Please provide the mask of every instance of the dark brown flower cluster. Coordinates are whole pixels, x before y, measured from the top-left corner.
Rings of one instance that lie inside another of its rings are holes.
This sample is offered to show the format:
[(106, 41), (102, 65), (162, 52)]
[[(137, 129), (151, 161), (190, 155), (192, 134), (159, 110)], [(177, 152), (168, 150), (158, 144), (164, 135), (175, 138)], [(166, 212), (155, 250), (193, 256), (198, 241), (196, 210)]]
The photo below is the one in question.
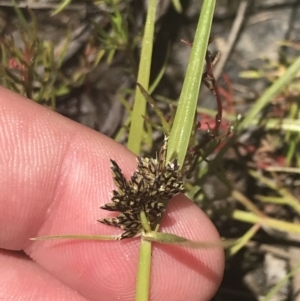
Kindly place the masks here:
[(126, 180), (122, 171), (115, 161), (111, 160), (111, 168), (114, 181), (117, 188), (113, 193), (112, 202), (100, 207), (109, 211), (116, 211), (120, 212), (119, 216), (110, 218), (105, 218), (99, 219), (99, 222), (109, 225), (121, 228), (125, 231), (119, 238), (122, 239), (137, 236), (144, 230), (140, 218), (140, 214), (143, 210), (145, 214), (150, 227), (153, 231), (165, 210), (167, 201), (180, 192), (184, 190), (181, 174), (177, 160), (176, 158), (166, 164), (166, 153), (168, 138), (165, 138), (164, 142), (156, 159), (137, 157), (138, 165), (136, 170), (130, 180)]

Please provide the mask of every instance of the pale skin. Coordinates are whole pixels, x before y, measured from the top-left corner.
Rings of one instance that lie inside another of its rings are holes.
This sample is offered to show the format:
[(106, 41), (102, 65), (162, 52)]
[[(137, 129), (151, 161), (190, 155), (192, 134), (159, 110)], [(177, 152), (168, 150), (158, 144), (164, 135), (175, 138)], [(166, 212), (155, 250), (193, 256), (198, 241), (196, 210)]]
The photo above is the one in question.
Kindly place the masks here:
[[(35, 103), (0, 87), (0, 257), (0, 299), (8, 301), (13, 300), (73, 300), (134, 301), (136, 276), (140, 242), (139, 238), (122, 241), (74, 241), (70, 240), (48, 241), (29, 241), (31, 237), (60, 234), (103, 234), (116, 235), (122, 232), (119, 229), (98, 223), (96, 219), (112, 215), (109, 211), (100, 210), (100, 206), (110, 201), (111, 192), (114, 187), (111, 175), (109, 159), (114, 159), (121, 167), (126, 177), (130, 177), (136, 166), (135, 156), (124, 147), (99, 133), (65, 118)], [(221, 280), (224, 266), (224, 256), (221, 248), (201, 249), (190, 249), (153, 243), (152, 266), (150, 301), (170, 300), (175, 301), (205, 301), (210, 299), (216, 291)], [(215, 228), (202, 211), (183, 195), (179, 195), (170, 201), (162, 223), (162, 230), (176, 234), (197, 241), (218, 241), (219, 237)]]

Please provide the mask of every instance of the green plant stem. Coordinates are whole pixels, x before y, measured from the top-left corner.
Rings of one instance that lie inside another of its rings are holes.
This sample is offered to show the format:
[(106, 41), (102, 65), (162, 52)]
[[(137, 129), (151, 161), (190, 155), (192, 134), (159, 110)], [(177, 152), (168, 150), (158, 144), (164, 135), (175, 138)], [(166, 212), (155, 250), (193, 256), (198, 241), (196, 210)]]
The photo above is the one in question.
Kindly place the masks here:
[(282, 187), (277, 183), (266, 177), (262, 176), (259, 172), (253, 171), (249, 171), (249, 174), (257, 180), (262, 183), (266, 185), (270, 188), (277, 192), (277, 193), (281, 195), (281, 198), (275, 197), (270, 197), (258, 196), (258, 198), (262, 201), (266, 201), (273, 202), (278, 204), (279, 203), (283, 204), (288, 205), (293, 208), (293, 209), (299, 213), (300, 213), (300, 205), (298, 199), (291, 194), (286, 188)]
[(264, 217), (264, 215), (257, 207), (253, 202), (240, 192), (237, 190), (233, 189), (231, 193), (231, 196), (236, 199), (242, 204), (249, 210), (255, 214), (256, 215), (262, 217)]
[[(154, 33), (156, 12), (157, 0), (149, 0), (144, 34), (142, 44), (142, 48), (137, 81), (148, 92), (149, 87), (150, 73), (152, 58), (152, 54), (154, 37)], [(146, 101), (140, 89), (136, 88), (134, 105), (131, 117), (131, 121), (127, 148), (137, 155), (140, 153), (141, 145), (144, 132), (144, 118), (146, 111)], [(150, 276), (151, 270), (151, 257), (152, 243), (144, 240), (142, 236), (141, 241), (136, 288), (136, 294), (135, 301), (148, 301), (149, 299)]]
[(280, 281), (275, 285), (261, 301), (267, 301), (272, 300), (272, 298), (280, 289), (287, 281), (297, 273), (300, 268), (300, 263), (299, 263)]
[[(139, 67), (137, 82), (142, 85), (145, 90), (148, 91), (149, 87), (150, 72), (151, 66), (153, 45), (156, 10), (157, 0), (149, 0), (148, 5), (148, 9), (143, 39), (142, 46), (141, 57)], [(146, 110), (146, 101), (139, 88), (137, 88), (135, 92), (135, 98), (131, 121), (127, 148), (137, 155), (140, 153), (141, 146), (144, 130), (144, 118)]]
[(141, 239), (140, 252), (138, 268), (137, 282), (136, 285), (136, 292), (135, 301), (148, 301), (149, 299), (150, 278), (151, 266), (151, 257), (152, 243), (148, 241), (147, 241), (142, 237)]
[(292, 65), (288, 68), (284, 74), (270, 86), (256, 102), (248, 112), (246, 116), (242, 122), (241, 123), (239, 128), (244, 129), (248, 127), (251, 123), (253, 119), (257, 117), (257, 116), (266, 105), (280, 93), (283, 89), (295, 76), (299, 71), (300, 69), (300, 57), (294, 61)]
[(84, 240), (117, 240), (119, 236), (109, 235), (98, 235), (72, 234), (63, 234), (61, 235), (56, 235), (42, 236), (31, 238), (29, 239), (32, 240), (36, 241), (39, 240), (49, 240), (66, 239), (70, 239), (75, 240), (73, 239)]
[(237, 240), (209, 241), (196, 241), (190, 240), (184, 237), (180, 236), (171, 233), (152, 231), (151, 232), (145, 233), (143, 235), (144, 239), (148, 241), (158, 242), (159, 243), (179, 246), (193, 248), (210, 248), (214, 247), (223, 248), (228, 248), (236, 244)]
[(175, 9), (178, 13), (182, 13), (182, 7), (180, 1), (181, 0), (172, 0), (172, 3)]
[(151, 232), (151, 228), (148, 222), (146, 215), (144, 211), (141, 211), (140, 214), (140, 218), (142, 226), (144, 230), (144, 231), (149, 232)]
[[(264, 107), (286, 87), (286, 85), (290, 83), (296, 75), (300, 68), (300, 57), (293, 62), (293, 63), (280, 78), (273, 83), (261, 96), (251, 108), (247, 113), (246, 117), (236, 126), (235, 131), (235, 135), (228, 139), (227, 143), (218, 153), (214, 161), (218, 162), (219, 159), (222, 158), (229, 148), (233, 145), (239, 134), (244, 130), (251, 125), (256, 125), (259, 121), (257, 117)], [(258, 121), (255, 124), (254, 121)]]
[(202, 6), (201, 13), (197, 27), (190, 58), (179, 101), (173, 125), (170, 136), (167, 154), (167, 163), (173, 156), (178, 158), (178, 163), (182, 166), (186, 155), (194, 122), (194, 119), (196, 111), (200, 85), (202, 77), (205, 59), (210, 33), (214, 10), (215, 4), (216, 1), (210, 0), (205, 0)]
[(232, 216), (234, 219), (249, 223), (255, 224), (257, 223), (261, 225), (261, 226), (265, 226), (273, 228), (279, 230), (287, 232), (291, 232), (300, 233), (300, 224), (296, 224), (283, 221), (271, 218), (262, 218), (252, 213), (239, 210), (235, 210)]
[[(289, 196), (276, 197), (270, 196), (271, 197), (266, 196), (258, 195), (256, 197), (259, 201), (264, 202), (282, 205), (287, 205), (289, 206), (299, 213), (300, 213), (300, 205), (298, 200), (291, 195)], [(287, 193), (289, 192), (287, 191), (286, 191)]]
[(249, 242), (258, 231), (261, 227), (259, 224), (254, 224), (238, 241), (235, 245), (231, 247), (229, 251), (229, 255), (232, 256), (234, 255)]

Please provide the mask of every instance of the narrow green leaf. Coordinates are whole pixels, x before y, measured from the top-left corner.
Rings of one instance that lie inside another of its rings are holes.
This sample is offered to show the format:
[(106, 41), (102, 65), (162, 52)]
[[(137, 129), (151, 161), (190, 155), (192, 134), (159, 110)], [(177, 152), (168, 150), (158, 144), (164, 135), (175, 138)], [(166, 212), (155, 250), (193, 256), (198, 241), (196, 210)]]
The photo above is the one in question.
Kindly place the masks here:
[(69, 234), (66, 234), (62, 235), (57, 235), (47, 236), (43, 236), (31, 238), (29, 239), (35, 241), (42, 240), (50, 240), (65, 239), (88, 240), (116, 240), (120, 237), (119, 236), (107, 235), (83, 235)]
[[(144, 33), (143, 40), (137, 82), (143, 86), (146, 91), (148, 91), (149, 87), (150, 72), (151, 66), (153, 45), (156, 10), (157, 0), (148, 0), (148, 9)], [(144, 121), (143, 116), (145, 116), (146, 108), (146, 101), (143, 96), (140, 90), (137, 87), (135, 94), (135, 98), (128, 141), (128, 149), (137, 155), (140, 153), (141, 146), (144, 129)]]
[(12, 4), (13, 6), (13, 8), (21, 25), (25, 27), (29, 26), (28, 25), (26, 18), (25, 19), (23, 12), (22, 14), (22, 10), (18, 7), (18, 5), (15, 0), (13, 0)]
[(163, 113), (157, 105), (155, 101), (147, 92), (139, 83), (137, 84), (143, 95), (147, 101), (151, 106), (155, 112), (156, 114), (159, 118), (161, 123), (164, 130), (164, 131), (168, 133), (170, 125), (169, 127), (169, 125), (165, 118)]
[(196, 248), (212, 248), (216, 247), (221, 248), (227, 248), (231, 247), (236, 244), (238, 240), (214, 241), (215, 242), (207, 241), (208, 242), (200, 241), (193, 241), (183, 237), (170, 233), (165, 233), (153, 231), (143, 234), (143, 237), (148, 241), (156, 242), (166, 244), (172, 244), (183, 247)]
[(300, 233), (300, 224), (287, 222), (279, 220), (272, 218), (262, 218), (252, 213), (239, 210), (235, 210), (232, 215), (233, 218), (237, 220), (245, 222), (254, 224), (258, 223), (263, 226), (270, 227), (277, 230), (282, 231), (289, 232)]
[(160, 82), (162, 78), (165, 73), (169, 56), (170, 54), (170, 45), (168, 45), (168, 47), (166, 57), (164, 63), (157, 76), (154, 80), (150, 87), (149, 88), (149, 94), (152, 94), (153, 92), (156, 88)]
[(280, 282), (275, 285), (263, 299), (259, 299), (262, 301), (274, 300), (272, 298), (286, 282), (298, 272), (300, 267), (300, 263), (294, 267)]
[(180, 97), (177, 110), (170, 135), (167, 156), (167, 163), (175, 155), (178, 159), (180, 166), (182, 166), (185, 158), (189, 143), (190, 137), (193, 127), (194, 119), (197, 106), (200, 85), (202, 77), (205, 59), (210, 33), (214, 10), (215, 4), (216, 1), (210, 0), (204, 0), (199, 21), (197, 28), (189, 62)]
[(239, 128), (241, 129), (245, 129), (246, 128), (250, 125), (254, 118), (256, 118), (264, 107), (278, 95), (286, 86), (296, 75), (299, 72), (300, 68), (300, 57), (294, 61), (294, 62), (286, 71), (283, 75), (274, 82), (263, 94), (255, 103), (247, 113), (246, 117), (242, 121)]
[(257, 232), (260, 228), (260, 226), (259, 224), (255, 224), (240, 238), (237, 241), (235, 245), (230, 248), (229, 252), (230, 256), (233, 256), (235, 254), (249, 242)]
[(60, 3), (60, 4), (51, 15), (52, 16), (56, 15), (62, 11), (70, 4), (71, 4), (72, 0), (65, 0)]
[(181, 13), (182, 11), (182, 7), (180, 1), (181, 0), (172, 0), (172, 3), (175, 9), (178, 13)]

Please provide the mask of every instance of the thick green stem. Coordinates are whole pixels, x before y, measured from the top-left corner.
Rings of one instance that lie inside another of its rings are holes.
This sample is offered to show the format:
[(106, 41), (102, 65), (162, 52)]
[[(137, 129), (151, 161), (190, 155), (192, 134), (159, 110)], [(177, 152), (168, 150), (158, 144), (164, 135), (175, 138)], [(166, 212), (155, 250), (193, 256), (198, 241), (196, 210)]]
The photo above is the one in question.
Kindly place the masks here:
[(140, 252), (138, 270), (137, 282), (136, 287), (136, 294), (135, 301), (148, 301), (149, 299), (150, 278), (151, 262), (151, 257), (152, 243), (148, 241), (147, 241), (142, 237), (141, 239)]
[[(152, 58), (152, 54), (154, 37), (154, 33), (156, 12), (157, 0), (148, 0), (148, 9), (142, 45), (141, 57), (140, 61), (137, 81), (147, 92), (149, 87), (150, 73)], [(143, 118), (146, 114), (146, 100), (138, 87), (135, 93), (135, 100), (131, 120), (128, 142), (128, 149), (137, 155), (140, 153), (141, 145), (144, 132), (144, 120)], [(151, 242), (146, 241), (141, 237), (140, 255), (139, 260), (136, 290), (136, 301), (148, 301), (149, 299), (150, 276), (151, 268)], [(147, 227), (143, 213), (141, 215), (144, 227)]]
[(200, 85), (202, 77), (209, 38), (213, 16), (215, 4), (216, 1), (212, 0), (205, 0), (203, 3), (199, 20), (196, 31), (190, 58), (177, 109), (170, 136), (167, 154), (167, 162), (173, 157), (177, 157), (180, 165), (182, 166), (186, 155), (194, 122), (198, 99)]

